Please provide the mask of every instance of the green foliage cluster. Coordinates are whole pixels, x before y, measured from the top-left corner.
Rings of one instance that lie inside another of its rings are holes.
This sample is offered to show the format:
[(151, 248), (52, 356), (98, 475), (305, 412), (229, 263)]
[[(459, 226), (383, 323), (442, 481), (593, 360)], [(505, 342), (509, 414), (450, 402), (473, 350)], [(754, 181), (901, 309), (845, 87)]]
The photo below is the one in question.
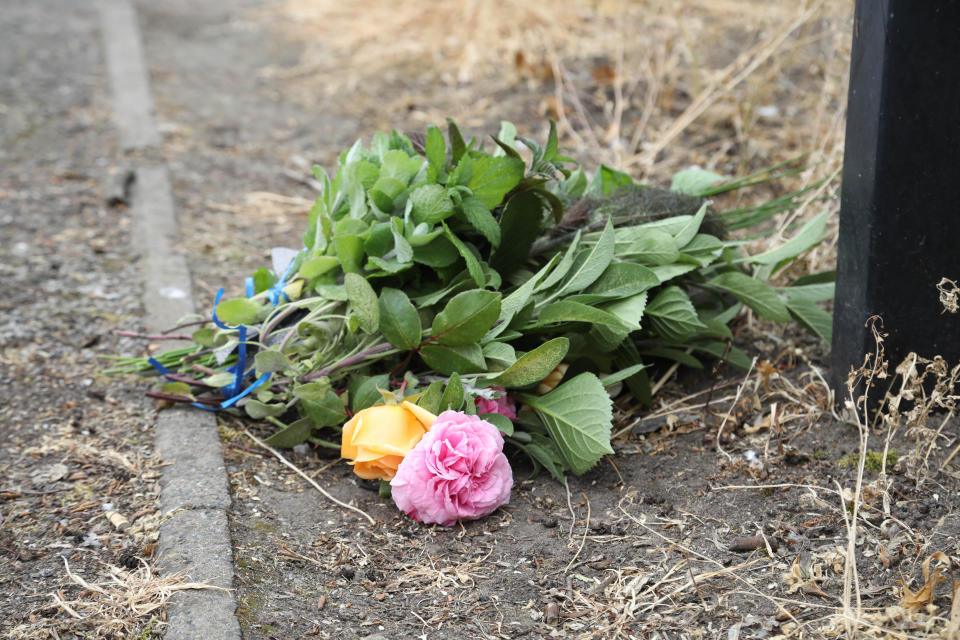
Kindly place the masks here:
[[(379, 133), (366, 148), (360, 141), (340, 156), (334, 178), (316, 169), (323, 190), (310, 214), (303, 242), (284, 278), (283, 265), (253, 274), (254, 295), (222, 301), (215, 310), (222, 322), (249, 327), (248, 347), (254, 352), (253, 374), (271, 373), (271, 381), (239, 404), (249, 416), (282, 426), (270, 443), (286, 447), (306, 441), (330, 445), (323, 431), (338, 428), (350, 415), (390, 395), (415, 401), (434, 413), (448, 408), (473, 412), (476, 397), (495, 397), (494, 387), (503, 387), (522, 404), (516, 423), (498, 415), (489, 416), (513, 445), (559, 479), (567, 470), (580, 475), (611, 451), (611, 387), (622, 388), (643, 403), (651, 401), (647, 364), (666, 359), (699, 368), (699, 356), (727, 359), (732, 365), (747, 368), (750, 358), (731, 344), (730, 322), (745, 305), (762, 317), (781, 322), (796, 319), (824, 338), (830, 334), (830, 316), (815, 303), (833, 297), (830, 279), (812, 277), (780, 289), (765, 284), (770, 276), (823, 238), (826, 219), (821, 215), (796, 231), (784, 245), (758, 256), (741, 255), (738, 242), (710, 232), (724, 216), (710, 211), (702, 196), (750, 184), (750, 179), (723, 186), (721, 176), (695, 169), (676, 174), (671, 193), (694, 207), (679, 215), (632, 208), (652, 187), (636, 185), (628, 175), (601, 165), (591, 178), (569, 158), (559, 155), (555, 127), (544, 145), (517, 135), (515, 127), (505, 122), (489, 152), (450, 122), (447, 135), (431, 126), (421, 138)], [(206, 327), (196, 332), (197, 349), (166, 360), (186, 374), (199, 358), (215, 358), (220, 371), (198, 381), (216, 388), (229, 387), (234, 377), (223, 370), (236, 361), (237, 331)], [(563, 361), (571, 366), (564, 381), (550, 392), (538, 396), (533, 389)], [(270, 298), (280, 287), (295, 299)]]

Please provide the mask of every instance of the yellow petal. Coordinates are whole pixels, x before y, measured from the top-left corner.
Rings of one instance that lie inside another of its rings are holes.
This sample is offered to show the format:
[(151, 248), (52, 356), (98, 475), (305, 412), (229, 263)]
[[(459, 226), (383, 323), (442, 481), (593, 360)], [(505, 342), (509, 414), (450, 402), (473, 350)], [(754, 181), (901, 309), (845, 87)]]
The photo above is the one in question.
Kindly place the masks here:
[(437, 416), (423, 408), (417, 405), (407, 401), (403, 401), (402, 407), (410, 411), (423, 426), (425, 430), (429, 430), (433, 423), (437, 418)]

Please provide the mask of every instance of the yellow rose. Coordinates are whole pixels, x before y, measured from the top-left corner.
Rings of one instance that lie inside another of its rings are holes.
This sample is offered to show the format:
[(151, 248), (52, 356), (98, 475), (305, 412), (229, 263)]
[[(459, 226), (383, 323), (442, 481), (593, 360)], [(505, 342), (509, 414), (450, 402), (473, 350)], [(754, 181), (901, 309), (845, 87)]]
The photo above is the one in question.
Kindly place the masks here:
[(344, 425), (342, 434), (341, 457), (352, 461), (355, 473), (362, 478), (391, 480), (404, 457), (421, 439), (436, 419), (435, 415), (414, 404), (405, 401), (399, 405), (378, 405), (361, 410)]

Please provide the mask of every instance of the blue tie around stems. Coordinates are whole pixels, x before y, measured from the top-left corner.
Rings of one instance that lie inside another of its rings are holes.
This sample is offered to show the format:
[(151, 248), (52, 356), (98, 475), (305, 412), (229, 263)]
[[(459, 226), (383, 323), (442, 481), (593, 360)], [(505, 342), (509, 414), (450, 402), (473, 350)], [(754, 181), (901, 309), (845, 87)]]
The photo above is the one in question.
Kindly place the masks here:
[[(265, 373), (245, 389), (241, 390), (247, 362), (247, 327), (241, 324), (237, 327), (230, 327), (219, 320), (216, 314), (216, 307), (219, 303), (224, 293), (224, 289), (220, 287), (215, 298), (212, 320), (217, 327), (226, 330), (237, 330), (238, 344), (238, 360), (236, 364), (226, 370), (235, 374), (234, 382), (223, 388), (223, 392), (227, 399), (220, 403), (219, 407), (206, 405), (194, 402), (192, 405), (205, 410), (217, 411), (231, 407), (241, 399), (266, 382), (271, 377), (271, 373)], [(163, 375), (169, 374), (169, 370), (151, 356), (147, 361)], [(246, 294), (249, 299), (254, 293), (254, 284), (253, 279), (248, 277), (245, 282)], [(284, 281), (288, 277), (292, 262), (283, 277)], [(286, 296), (281, 287), (278, 292)], [(271, 302), (276, 305), (275, 299), (271, 297)], [(275, 293), (272, 288), (269, 295)], [(276, 294), (276, 300), (279, 300), (279, 294)]]

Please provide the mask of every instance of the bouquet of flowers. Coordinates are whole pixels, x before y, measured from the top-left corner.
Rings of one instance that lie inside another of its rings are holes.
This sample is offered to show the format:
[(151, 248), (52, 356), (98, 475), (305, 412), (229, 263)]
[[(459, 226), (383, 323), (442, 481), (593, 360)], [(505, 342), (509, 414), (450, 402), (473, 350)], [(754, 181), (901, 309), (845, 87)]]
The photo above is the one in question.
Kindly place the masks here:
[(625, 392), (642, 404), (651, 402), (647, 367), (668, 359), (698, 367), (697, 353), (745, 368), (750, 360), (732, 344), (729, 325), (746, 306), (762, 317), (782, 322), (794, 319), (829, 340), (830, 316), (815, 303), (833, 297), (830, 277), (808, 276), (786, 287), (772, 287), (765, 281), (825, 236), (826, 213), (801, 226), (785, 244), (759, 255), (744, 256), (726, 231), (754, 224), (792, 206), (797, 193), (752, 208), (728, 212), (712, 211), (706, 197), (785, 175), (782, 165), (733, 182), (698, 168), (678, 173), (669, 190), (635, 184), (628, 175), (602, 165), (591, 177), (559, 152), (553, 124), (545, 145), (521, 136), (506, 122), (488, 151), (476, 140), (466, 141), (451, 121), (446, 136), (434, 126), (420, 136), (378, 133), (366, 147), (360, 141), (341, 154), (334, 178), (315, 168), (323, 189), (310, 214), (301, 249), (274, 249), (272, 269), (260, 268), (247, 279), (244, 295), (226, 298), (220, 290), (210, 319), (192, 320), (194, 346), (145, 359), (124, 359), (114, 371), (159, 370), (166, 382), (151, 395), (212, 410), (238, 409), (279, 429), (267, 442), (284, 448), (307, 442), (339, 449), (361, 477), (390, 481), (397, 505), (416, 519), (444, 524), (487, 514), (509, 499), (512, 476), (503, 449), (505, 443), (560, 480), (567, 471), (582, 475), (611, 450), (612, 395)]

